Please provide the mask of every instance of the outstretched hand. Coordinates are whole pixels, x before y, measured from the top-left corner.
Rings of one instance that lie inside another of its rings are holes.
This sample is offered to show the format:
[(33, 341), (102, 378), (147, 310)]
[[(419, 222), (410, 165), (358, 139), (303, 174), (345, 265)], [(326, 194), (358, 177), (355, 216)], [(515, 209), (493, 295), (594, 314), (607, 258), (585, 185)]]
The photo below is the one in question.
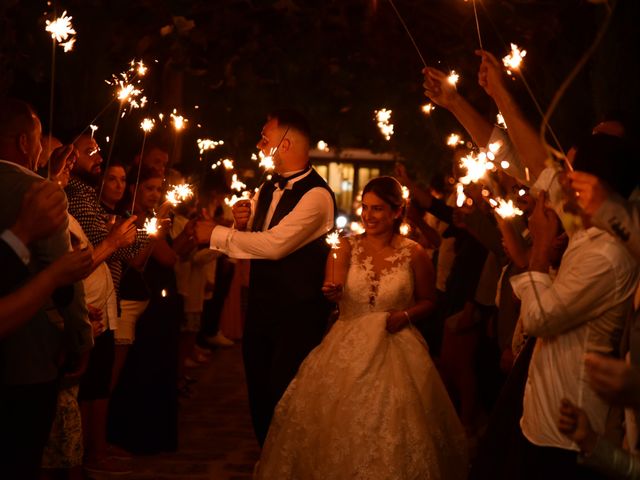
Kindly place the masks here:
[(506, 89), (504, 82), (504, 74), (502, 66), (496, 57), (488, 51), (482, 50), (476, 50), (475, 54), (481, 57), (482, 59), (478, 74), (478, 82), (483, 88), (488, 95), (494, 98)]
[(432, 100), (436, 104), (444, 108), (449, 109), (451, 105), (455, 102), (459, 95), (457, 92), (455, 84), (452, 83), (447, 80), (448, 76), (444, 72), (432, 67), (426, 67), (421, 71), (424, 75), (424, 82), (423, 84), (425, 96)]

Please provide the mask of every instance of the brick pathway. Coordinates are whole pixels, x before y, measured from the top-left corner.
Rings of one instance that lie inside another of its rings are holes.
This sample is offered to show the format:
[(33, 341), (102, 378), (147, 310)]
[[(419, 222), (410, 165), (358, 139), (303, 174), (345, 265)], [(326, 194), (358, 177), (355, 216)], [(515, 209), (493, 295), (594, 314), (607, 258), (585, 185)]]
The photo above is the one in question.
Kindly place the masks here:
[(259, 450), (252, 430), (244, 381), (240, 344), (231, 348), (214, 350), (212, 363), (193, 371), (192, 375), (199, 380), (193, 387), (194, 395), (189, 399), (181, 399), (179, 452), (169, 454), (163, 454), (144, 457), (134, 457), (133, 474), (116, 476), (94, 475), (93, 480), (104, 480), (118, 478), (137, 480), (250, 480), (255, 463), (259, 456)]

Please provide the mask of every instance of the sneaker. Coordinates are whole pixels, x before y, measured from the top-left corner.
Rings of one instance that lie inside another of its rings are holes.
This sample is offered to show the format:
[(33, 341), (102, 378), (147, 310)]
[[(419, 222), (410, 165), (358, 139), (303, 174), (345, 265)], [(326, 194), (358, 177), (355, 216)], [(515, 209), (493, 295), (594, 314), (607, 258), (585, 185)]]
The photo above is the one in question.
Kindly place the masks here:
[(101, 473), (113, 475), (127, 475), (133, 473), (130, 462), (124, 461), (115, 457), (108, 457), (98, 460), (84, 462), (83, 469), (90, 473)]
[(208, 337), (205, 339), (208, 344), (219, 347), (229, 347), (234, 345), (234, 342), (226, 337), (220, 330), (216, 335), (212, 337)]

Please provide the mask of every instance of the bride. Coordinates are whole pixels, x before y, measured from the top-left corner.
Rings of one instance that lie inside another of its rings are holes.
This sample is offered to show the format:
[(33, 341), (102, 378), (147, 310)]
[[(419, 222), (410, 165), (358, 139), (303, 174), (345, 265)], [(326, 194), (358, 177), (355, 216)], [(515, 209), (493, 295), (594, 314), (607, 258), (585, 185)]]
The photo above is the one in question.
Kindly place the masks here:
[(434, 307), (434, 273), (427, 255), (419, 245), (399, 234), (404, 208), (401, 184), (391, 177), (379, 177), (369, 182), (363, 190), (362, 212), (365, 234), (341, 240), (336, 259), (329, 258), (323, 291), (330, 300), (339, 302), (340, 316), (320, 345), (309, 354), (277, 406), (256, 473), (257, 479), (344, 480), (405, 479), (465, 479), (467, 471), (466, 442), (464, 432), (428, 352), (427, 346), (412, 322), (423, 317)]

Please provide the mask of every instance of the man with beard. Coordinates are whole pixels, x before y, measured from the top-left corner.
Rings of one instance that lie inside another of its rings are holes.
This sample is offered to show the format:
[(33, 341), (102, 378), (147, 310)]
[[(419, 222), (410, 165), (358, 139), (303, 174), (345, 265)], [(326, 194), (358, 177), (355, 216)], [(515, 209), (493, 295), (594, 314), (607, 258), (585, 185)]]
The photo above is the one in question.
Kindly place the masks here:
[[(78, 282), (55, 291), (50, 301), (27, 321), (6, 334), (0, 343), (0, 478), (38, 479), (43, 449), (55, 414), (58, 379), (61, 373), (59, 352), (63, 347), (67, 354), (65, 367), (67, 374), (79, 374), (83, 366), (82, 360), (92, 346), (91, 326), (86, 319), (87, 314), (82, 283)], [(17, 221), (23, 199), (34, 184), (40, 185), (45, 180), (34, 173), (40, 153), (41, 124), (35, 111), (25, 102), (14, 99), (0, 100), (0, 202), (0, 231), (5, 242), (22, 252), (21, 257), (27, 271), (25, 277), (11, 275), (8, 264), (3, 262), (3, 282), (6, 292), (11, 291), (30, 276), (42, 271), (50, 264), (69, 252), (70, 244), (66, 220), (52, 233), (32, 242), (21, 241), (20, 236), (7, 230)], [(54, 324), (60, 314), (64, 319), (64, 331), (59, 330)], [(63, 201), (65, 196), (60, 193), (59, 198)], [(71, 153), (69, 148), (63, 154)]]

